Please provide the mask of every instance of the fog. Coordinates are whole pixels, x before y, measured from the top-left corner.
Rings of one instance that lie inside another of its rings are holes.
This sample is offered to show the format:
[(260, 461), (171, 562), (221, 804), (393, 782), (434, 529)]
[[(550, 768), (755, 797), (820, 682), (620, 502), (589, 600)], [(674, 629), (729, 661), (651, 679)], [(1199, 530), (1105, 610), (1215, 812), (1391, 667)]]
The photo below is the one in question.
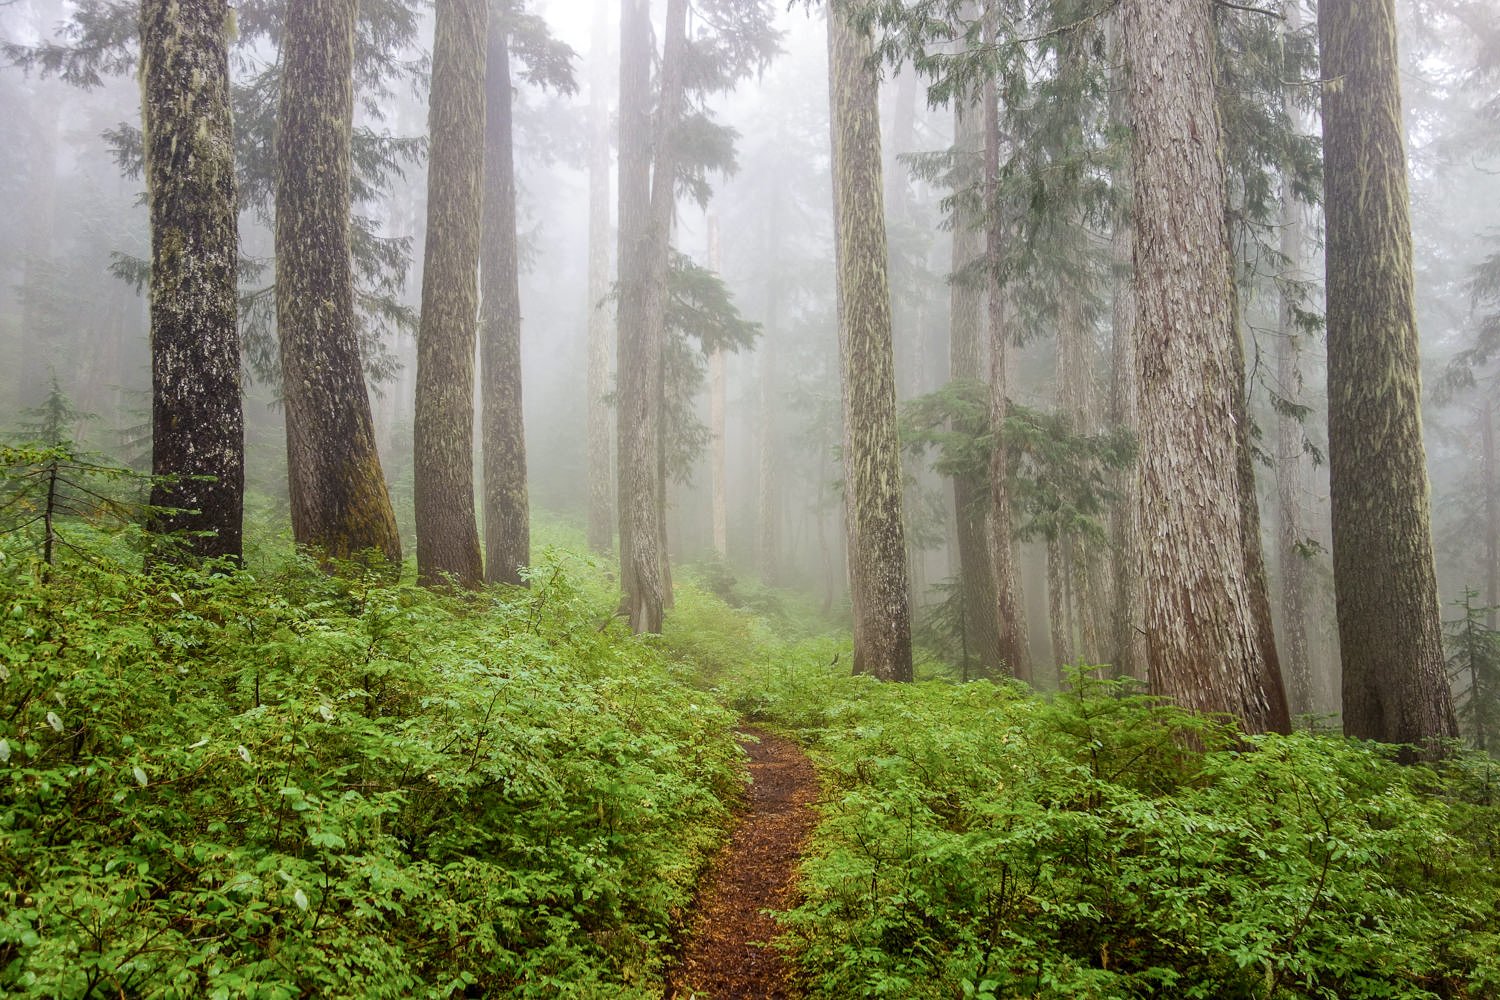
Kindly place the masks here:
[[(726, 357), (727, 552), (714, 555), (710, 446), (671, 476), (667, 537), (673, 562), (737, 581), (731, 590), (747, 601), (758, 581), (806, 594), (832, 614), (848, 614), (841, 492), (839, 389), (825, 23), (821, 10), (775, 4), (780, 54), (731, 93), (707, 95), (705, 106), (734, 133), (734, 171), (709, 170), (707, 201), (679, 197), (672, 245), (722, 276), (742, 317), (760, 325), (755, 346)], [(0, 109), (9, 137), (0, 157), (0, 434), (23, 440), (54, 383), (76, 411), (66, 435), (123, 463), (149, 468), (150, 363), (147, 302), (129, 277), (149, 247), (142, 181), (128, 148), (141, 117), (129, 37), (119, 38), (93, 79), (69, 80), (39, 55), (49, 44), (76, 45), (79, 5), (59, 0), (13, 0), (0, 6), (0, 39), (7, 47), (0, 79)], [(1494, 532), (1494, 468), (1484, 468), (1481, 443), (1493, 439), (1494, 367), (1483, 354), (1467, 383), (1451, 362), (1475, 348), (1500, 279), (1475, 282), (1475, 271), (1500, 250), (1500, 127), (1495, 116), (1495, 65), (1485, 37), (1441, 4), (1402, 4), (1404, 76), (1435, 542), (1446, 618), (1467, 587), (1496, 602), (1484, 538)], [(575, 94), (516, 84), (515, 108), (521, 244), (525, 414), (532, 512), (548, 522), (583, 523), (587, 494), (585, 375), (589, 313), (588, 122), (592, 80), (616, 86), (613, 19), (608, 51), (596, 51), (596, 19), (616, 17), (618, 4), (557, 0), (527, 4), (574, 53)], [(910, 65), (885, 65), (881, 107), (898, 396), (911, 401), (949, 383), (950, 191), (928, 157), (953, 145), (953, 110)], [(1310, 463), (1300, 490), (1312, 584), (1307, 607), (1319, 709), (1336, 708), (1337, 662), (1328, 530), (1324, 379), (1320, 331), (1302, 340), (1296, 384), (1283, 384), (1277, 368), (1277, 282), (1286, 278), (1273, 222), (1239, 243), (1249, 384), (1263, 461), (1257, 464), (1267, 555), (1274, 551), (1276, 402), (1306, 407), (1302, 427)], [(382, 459), (408, 552), (412, 550), (412, 445), (415, 327), (390, 321), (367, 325), (366, 358)], [(247, 319), (248, 518), (262, 539), (289, 539), (284, 432), (272, 364), (275, 334)], [(952, 487), (927, 454), (906, 457), (906, 506), (918, 632), (937, 648), (945, 641), (934, 616), (957, 575)], [(427, 172), (421, 155), (395, 169), (355, 207), (409, 262), (392, 286), (395, 303), (415, 311), (420, 300)], [(1039, 300), (1069, 282), (1022, 277), (1010, 398), (1044, 413), (1062, 408), (1056, 308)], [(432, 42), (432, 11), (420, 6), (415, 36), (393, 54), (401, 74), (360, 92), (356, 125), (393, 137), (422, 137), (427, 123), (425, 68)], [(1019, 542), (1033, 657), (1044, 686), (1055, 676), (1046, 541), (1033, 537)], [(1107, 397), (1111, 374), (1108, 260), (1085, 297), (1092, 335), (1085, 362), (1094, 396)], [(263, 266), (244, 275), (245, 293), (269, 288), (273, 209), (265, 198), (241, 214), (241, 255)], [(1299, 277), (1311, 284), (1304, 308), (1315, 317), (1321, 310), (1321, 221), (1313, 208)], [(231, 73), (243, 84), (277, 59), (271, 37), (236, 48)], [(1093, 254), (1107, 250), (1107, 223), (1092, 211), (1080, 216), (1081, 239)], [(1070, 620), (1063, 658), (1082, 655), (1083, 625)], [(691, 405), (702, 422), (711, 416), (706, 382)], [(1319, 124), (1309, 113), (1291, 125), (1316, 137)], [(695, 9), (688, 34), (714, 31)], [(717, 259), (711, 259), (710, 227), (719, 231)], [(1108, 430), (1104, 404), (1090, 420)]]

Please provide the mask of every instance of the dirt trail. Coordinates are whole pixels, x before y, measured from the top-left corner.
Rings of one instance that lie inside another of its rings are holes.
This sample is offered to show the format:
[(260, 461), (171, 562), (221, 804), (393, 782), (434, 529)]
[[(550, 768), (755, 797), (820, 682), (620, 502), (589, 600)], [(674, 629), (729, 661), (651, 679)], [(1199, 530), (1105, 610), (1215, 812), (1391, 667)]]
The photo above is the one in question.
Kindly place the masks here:
[(745, 809), (728, 843), (705, 875), (695, 906), (695, 914), (681, 963), (668, 978), (667, 1000), (787, 1000), (797, 995), (789, 982), (789, 969), (779, 952), (768, 943), (777, 935), (776, 921), (762, 910), (783, 911), (795, 904), (794, 875), (801, 848), (816, 819), (812, 804), (818, 791), (817, 773), (796, 743), (768, 733), (744, 728), (741, 743), (749, 754), (751, 780)]

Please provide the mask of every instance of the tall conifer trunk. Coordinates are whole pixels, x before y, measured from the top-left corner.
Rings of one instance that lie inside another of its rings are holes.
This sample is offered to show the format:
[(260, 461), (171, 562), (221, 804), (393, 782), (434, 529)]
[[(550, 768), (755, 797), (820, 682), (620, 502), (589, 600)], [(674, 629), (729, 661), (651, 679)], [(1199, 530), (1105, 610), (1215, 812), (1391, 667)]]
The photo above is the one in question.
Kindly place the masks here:
[(484, 231), (481, 248), (482, 299), (480, 321), (482, 376), (482, 428), (486, 581), (516, 584), (522, 581), (521, 570), (530, 563), (529, 507), (522, 395), (521, 324), (517, 239), (517, 221), (512, 128), (512, 89), (507, 19), (491, 12), (486, 62)]
[[(1111, 222), (1111, 257), (1112, 269), (1110, 414), (1115, 426), (1135, 434), (1139, 428), (1139, 406), (1136, 394), (1135, 299), (1133, 264), (1135, 235), (1129, 158), (1113, 165), (1112, 178), (1116, 202)], [(1118, 497), (1111, 513), (1112, 576), (1111, 660), (1115, 676), (1144, 679), (1144, 651), (1139, 623), (1142, 619), (1137, 556), (1139, 541), (1137, 496), (1139, 479), (1134, 464), (1115, 476)], [(1110, 121), (1116, 128), (1130, 125), (1122, 30), (1118, 14), (1109, 23), (1110, 52), (1116, 63), (1111, 75)]]
[(610, 391), (610, 350), (612, 305), (608, 302), (610, 279), (610, 118), (607, 96), (608, 19), (602, 2), (596, 7), (592, 49), (592, 71), (590, 83), (589, 238), (586, 429), (588, 450), (588, 544), (595, 553), (609, 553), (614, 539), (610, 434), (610, 408), (606, 399)]
[(464, 587), (478, 587), (483, 575), (475, 515), (473, 469), (474, 380), (485, 123), (485, 62), (487, 31), (487, 0), (437, 0), (430, 106), (430, 141), (427, 230), (418, 352), (414, 446), (418, 575), (423, 584), (439, 585), (449, 578)]
[[(1001, 649), (998, 599), (996, 594), (989, 526), (990, 504), (987, 472), (953, 477), (959, 575), (966, 645), (977, 656), (979, 672), (984, 676), (999, 676), (1008, 670)], [(959, 211), (953, 228), (950, 297), (950, 377), (956, 381), (983, 378), (984, 289), (988, 283), (972, 270), (982, 255), (982, 236), (972, 212)], [(959, 103), (955, 117), (958, 190), (982, 181), (983, 135), (980, 106)], [(973, 434), (981, 429), (983, 421), (955, 425), (955, 432)]]
[(152, 530), (159, 534), (182, 532), (181, 549), (165, 547), (158, 550), (165, 559), (185, 556), (241, 558), (244, 458), (236, 287), (238, 239), (226, 31), (230, 8), (225, 0), (143, 0), (140, 11), (143, 141), (151, 233), (150, 314), (151, 318), (153, 475), (178, 477), (173, 483), (157, 480), (151, 490)]
[[(997, 87), (992, 80), (983, 87), (983, 110), (985, 129), (984, 188), (987, 217), (985, 227), (985, 251), (988, 298), (987, 327), (989, 350), (989, 425), (994, 430), (990, 474), (991, 503), (990, 508), (991, 559), (996, 591), (1001, 657), (1014, 677), (1030, 682), (1033, 678), (1024, 599), (1016, 561), (1015, 528), (1009, 470), (1008, 448), (1003, 430), (1008, 413), (1008, 367), (1010, 351), (1005, 290), (1000, 277), (999, 262), (1002, 250), (1003, 222), (997, 214), (1000, 156), (1000, 125)], [(989, 13), (988, 37), (995, 42), (995, 14)]]
[(401, 541), (377, 449), (371, 405), (362, 372), (355, 315), (350, 237), (351, 213), (350, 183), (356, 0), (290, 0), (282, 43), (281, 95), (277, 138), (276, 239), (276, 302), (288, 450), (288, 477), (294, 540), (338, 559), (371, 549), (399, 567)]
[(1139, 525), (1145, 640), (1151, 689), (1194, 711), (1232, 713), (1251, 733), (1283, 726), (1274, 705), (1285, 698), (1266, 690), (1267, 670), (1245, 549), (1239, 435), (1242, 381), (1232, 287), (1231, 260), (1224, 234), (1225, 179), (1214, 90), (1212, 0), (1122, 0), (1125, 43), (1129, 55), (1135, 221), (1137, 395), (1152, 404), (1141, 413)]
[(912, 660), (907, 563), (902, 512), (902, 474), (896, 431), (896, 400), (885, 224), (883, 211), (877, 77), (869, 65), (871, 39), (849, 23), (847, 5), (835, 2), (828, 12), (830, 84), (838, 301), (846, 449), (844, 460), (851, 582), (856, 598), (854, 605), (855, 670), (884, 680), (910, 681)]
[(1430, 526), (1430, 498), (1421, 425), (1421, 383), (1414, 301), (1411, 227), (1399, 84), (1394, 0), (1323, 0), (1318, 10), (1323, 89), (1330, 470), (1335, 587), (1343, 666), (1343, 728), (1352, 736), (1418, 746), (1427, 755), (1441, 752), (1437, 741), (1457, 735), (1453, 704), (1445, 673)]

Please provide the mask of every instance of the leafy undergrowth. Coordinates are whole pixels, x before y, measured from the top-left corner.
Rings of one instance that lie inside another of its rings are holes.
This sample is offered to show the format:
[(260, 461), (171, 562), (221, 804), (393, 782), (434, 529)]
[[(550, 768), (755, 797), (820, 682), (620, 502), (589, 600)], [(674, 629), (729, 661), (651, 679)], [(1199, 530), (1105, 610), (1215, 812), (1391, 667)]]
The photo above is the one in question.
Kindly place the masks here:
[(790, 916), (786, 946), (798, 956), (810, 995), (823, 997), (1274, 998), (1500, 997), (1500, 774), (1493, 763), (1464, 757), (1441, 770), (1398, 766), (1379, 748), (1329, 736), (1237, 738), (1234, 731), (1078, 673), (1070, 690), (1049, 703), (1014, 685), (929, 683), (898, 687), (846, 676), (832, 643), (809, 642), (785, 652), (777, 668), (755, 668), (723, 683), (727, 703), (796, 735), (820, 763), (828, 786), (823, 816), (802, 867), (806, 902)]
[(532, 587), (454, 598), (366, 579), (329, 579), (306, 564), (215, 577), (182, 572), (121, 573), (80, 561), (42, 584), (33, 570), (0, 562), (0, 994), (31, 997), (250, 997), (659, 996), (663, 956), (704, 860), (724, 835), (725, 801), (740, 787), (731, 715), (690, 686), (683, 668), (654, 645), (626, 637), (559, 555), (537, 568)]

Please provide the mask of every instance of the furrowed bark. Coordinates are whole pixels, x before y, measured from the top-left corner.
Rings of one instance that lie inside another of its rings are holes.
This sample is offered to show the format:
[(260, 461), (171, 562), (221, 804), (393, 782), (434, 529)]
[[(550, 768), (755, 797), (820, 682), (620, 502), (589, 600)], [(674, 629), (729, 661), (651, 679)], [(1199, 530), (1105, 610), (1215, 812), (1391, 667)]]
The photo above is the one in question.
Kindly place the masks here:
[(1323, 0), (1318, 9), (1323, 97), (1330, 469), (1335, 587), (1343, 666), (1343, 726), (1348, 735), (1413, 746), (1432, 757), (1458, 731), (1446, 678), (1430, 528), (1430, 496), (1421, 426), (1421, 381), (1415, 313), (1411, 231), (1393, 0)]
[(486, 62), (484, 230), (481, 247), (482, 300), (480, 318), (482, 377), (482, 427), (486, 582), (521, 584), (521, 570), (530, 564), (529, 506), (522, 392), (521, 319), (512, 125), (512, 90), (508, 33), (504, 18), (490, 14)]
[(478, 587), (483, 577), (474, 503), (473, 448), (473, 392), (477, 321), (485, 109), (486, 0), (437, 0), (431, 89), (428, 216), (418, 353), (414, 446), (418, 576), (423, 585), (438, 586), (450, 579), (462, 587)]
[(1272, 698), (1265, 691), (1265, 664), (1244, 549), (1238, 421), (1241, 396), (1230, 255), (1224, 237), (1225, 178), (1213, 81), (1212, 0), (1122, 0), (1124, 39), (1129, 58), (1135, 217), (1136, 373), (1138, 398), (1153, 403), (1141, 412), (1138, 564), (1142, 587), (1146, 657), (1152, 690), (1193, 711), (1230, 713), (1251, 733), (1277, 727)]
[(895, 377), (882, 188), (877, 79), (869, 64), (872, 40), (849, 23), (845, 5), (835, 3), (828, 13), (830, 86), (838, 290), (845, 424), (845, 480), (848, 497), (851, 580), (856, 594), (854, 631), (855, 671), (885, 680), (910, 681), (912, 662), (907, 563), (902, 512), (902, 474), (896, 434)]
[(286, 427), (291, 516), (294, 540), (337, 560), (372, 550), (398, 568), (402, 557), (399, 534), (377, 448), (370, 401), (361, 366), (354, 301), (350, 231), (351, 206), (350, 185), (356, 0), (291, 0), (282, 43), (282, 79), (277, 141), (276, 242), (276, 303)]
[(152, 559), (241, 557), (244, 466), (236, 280), (238, 239), (226, 31), (229, 7), (225, 0), (142, 0), (140, 20), (143, 139), (151, 234), (150, 314), (151, 318), (153, 475), (177, 477), (174, 482), (155, 480), (151, 492), (153, 534), (179, 536), (154, 548)]

